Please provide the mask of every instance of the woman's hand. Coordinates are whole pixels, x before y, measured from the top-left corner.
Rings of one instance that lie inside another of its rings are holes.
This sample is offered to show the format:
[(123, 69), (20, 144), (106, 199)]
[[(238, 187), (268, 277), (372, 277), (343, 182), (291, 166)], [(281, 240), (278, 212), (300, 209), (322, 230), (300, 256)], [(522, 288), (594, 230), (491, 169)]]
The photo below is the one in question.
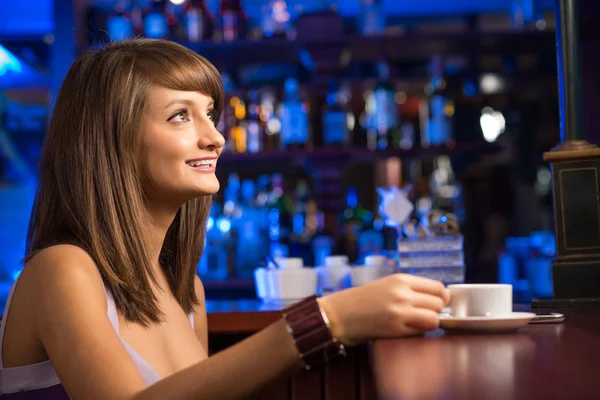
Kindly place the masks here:
[(441, 282), (425, 278), (403, 274), (393, 274), (360, 287), (348, 289), (319, 299), (330, 321), (333, 335), (346, 345), (356, 345), (374, 338), (389, 337), (397, 337), (421, 334), (429, 330), (437, 328), (439, 324), (438, 313), (449, 303), (449, 293)]

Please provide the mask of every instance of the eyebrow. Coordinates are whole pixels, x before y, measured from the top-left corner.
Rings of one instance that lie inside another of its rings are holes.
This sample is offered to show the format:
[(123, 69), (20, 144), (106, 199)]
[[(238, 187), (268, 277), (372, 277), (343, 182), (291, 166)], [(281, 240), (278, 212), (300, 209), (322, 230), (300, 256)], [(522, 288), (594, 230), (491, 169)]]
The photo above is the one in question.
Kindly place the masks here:
[[(186, 99), (175, 99), (168, 103), (165, 107), (165, 109), (170, 107), (176, 104), (183, 104), (191, 107), (192, 106), (194, 105), (194, 101)], [(208, 108), (213, 107), (214, 105), (214, 100), (211, 99), (207, 107)]]

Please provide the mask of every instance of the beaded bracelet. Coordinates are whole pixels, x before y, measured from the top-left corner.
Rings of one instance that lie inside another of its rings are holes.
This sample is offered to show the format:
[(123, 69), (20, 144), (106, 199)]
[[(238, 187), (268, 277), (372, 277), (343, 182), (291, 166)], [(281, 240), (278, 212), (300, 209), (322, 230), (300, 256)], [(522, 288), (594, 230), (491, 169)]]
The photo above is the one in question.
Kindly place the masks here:
[(317, 300), (317, 296), (313, 295), (283, 310), (283, 317), (286, 323), (287, 328), (299, 352), (299, 358), (303, 361), (303, 366), (307, 371), (326, 363), (331, 360), (339, 356), (346, 356), (346, 351), (344, 345), (337, 340), (332, 334), (329, 321), (325, 312)]

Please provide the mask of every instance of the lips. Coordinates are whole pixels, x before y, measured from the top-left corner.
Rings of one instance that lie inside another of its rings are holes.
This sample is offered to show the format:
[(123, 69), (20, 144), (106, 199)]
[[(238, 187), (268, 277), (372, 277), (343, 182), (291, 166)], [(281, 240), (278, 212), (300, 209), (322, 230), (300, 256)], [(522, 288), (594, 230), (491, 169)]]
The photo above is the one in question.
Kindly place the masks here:
[(207, 159), (203, 160), (192, 160), (186, 161), (186, 164), (192, 167), (214, 167), (215, 163), (215, 159)]
[(206, 157), (204, 158), (193, 159), (186, 161), (186, 164), (193, 169), (197, 171), (206, 172), (214, 172), (216, 168), (216, 163), (217, 157)]

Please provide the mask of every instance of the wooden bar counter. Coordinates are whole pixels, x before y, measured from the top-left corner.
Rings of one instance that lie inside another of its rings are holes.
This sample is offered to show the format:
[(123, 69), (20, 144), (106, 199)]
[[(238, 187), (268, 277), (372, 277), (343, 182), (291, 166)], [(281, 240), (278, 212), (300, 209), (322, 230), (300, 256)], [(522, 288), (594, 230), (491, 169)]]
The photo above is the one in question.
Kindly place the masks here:
[[(369, 345), (349, 349), (348, 358), (331, 363), (326, 369), (316, 372), (301, 372), (285, 382), (274, 383), (258, 399), (289, 400), (355, 400), (372, 399), (393, 400), (450, 399), (501, 400), (542, 399), (600, 399), (600, 308), (560, 310), (566, 317), (564, 323), (530, 325), (515, 333), (497, 334), (448, 334), (441, 330), (432, 331), (423, 337), (379, 340)], [(263, 306), (259, 301), (207, 301), (208, 323), (212, 353), (219, 351), (261, 329), (280, 318), (280, 308)]]
[[(372, 375), (367, 345), (348, 349), (348, 356), (344, 359), (334, 361), (325, 368), (319, 371), (308, 372), (302, 371), (286, 381), (275, 383), (262, 394), (258, 399), (263, 400), (373, 400), (377, 399)], [(213, 354), (264, 328), (281, 317), (281, 307), (264, 305), (259, 300), (239, 300), (235, 301), (209, 300), (207, 304), (210, 354)]]

